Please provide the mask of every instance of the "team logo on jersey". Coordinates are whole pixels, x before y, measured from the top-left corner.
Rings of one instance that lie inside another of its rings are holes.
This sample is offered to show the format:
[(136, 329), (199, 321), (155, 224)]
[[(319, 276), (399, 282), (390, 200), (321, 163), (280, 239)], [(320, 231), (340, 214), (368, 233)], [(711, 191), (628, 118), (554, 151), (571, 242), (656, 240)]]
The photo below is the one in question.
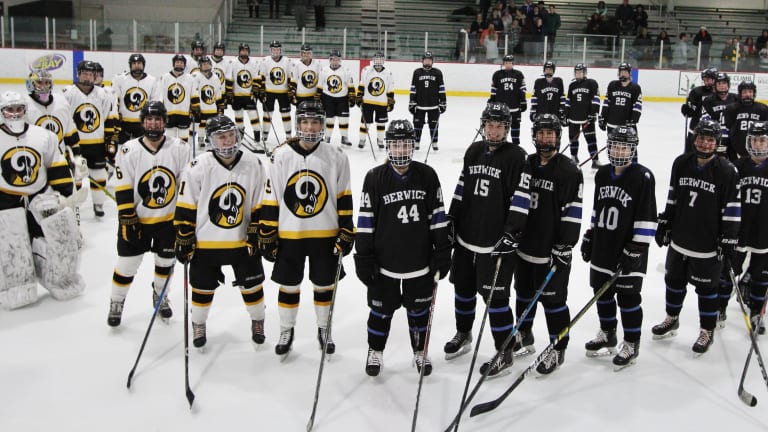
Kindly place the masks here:
[(190, 71), (190, 75), (198, 74), (201, 73), (199, 66), (197, 67), (193, 67)]
[(173, 83), (168, 87), (167, 96), (168, 101), (172, 104), (179, 104), (185, 100), (186, 94), (184, 87), (178, 83)]
[(101, 125), (100, 115), (98, 109), (93, 105), (89, 103), (84, 103), (76, 108), (73, 118), (78, 132), (87, 133), (85, 134), (92, 133), (98, 129)]
[(176, 180), (174, 174), (167, 168), (160, 166), (155, 166), (141, 176), (138, 186), (138, 192), (142, 199), (142, 204), (149, 209), (160, 209), (172, 203), (176, 195)]
[(370, 95), (375, 96), (379, 96), (383, 94), (385, 90), (385, 85), (382, 79), (378, 77), (375, 77), (369, 81), (368, 87), (368, 91)]
[(2, 176), (8, 185), (20, 187), (30, 185), (36, 182), (40, 168), (41, 160), (40, 154), (34, 149), (27, 147), (13, 147), (4, 154), (0, 163), (0, 168), (2, 168)]
[(209, 202), (209, 216), (212, 223), (219, 227), (226, 229), (234, 228), (240, 225), (243, 220), (244, 203), (246, 195), (244, 188), (238, 184), (234, 183), (229, 183), (219, 187), (213, 194)]
[(269, 78), (273, 85), (279, 86), (284, 84), (286, 78), (284, 70), (280, 67), (274, 67), (270, 71)]
[(323, 209), (327, 202), (328, 196), (328, 190), (324, 180), (318, 173), (310, 170), (302, 170), (293, 174), (288, 181), (284, 195), (284, 199), (287, 206), (294, 215), (300, 218), (308, 218), (320, 213)]
[(237, 73), (237, 83), (240, 88), (246, 89), (251, 87), (252, 83), (252, 77), (249, 71), (245, 70), (242, 70)]
[(203, 103), (207, 105), (213, 105), (216, 103), (215, 94), (215, 90), (212, 85), (205, 84), (200, 90), (200, 97)]
[(147, 94), (143, 88), (137, 87), (133, 87), (128, 89), (125, 93), (123, 97), (123, 102), (126, 108), (131, 112), (138, 112), (142, 109), (145, 104), (147, 100)]
[(63, 127), (60, 121), (57, 117), (47, 115), (41, 117), (34, 122), (35, 125), (42, 127), (50, 131), (56, 135), (58, 142), (61, 142), (63, 139)]
[(317, 75), (314, 71), (310, 70), (305, 70), (301, 75), (301, 80), (302, 84), (305, 88), (310, 89), (316, 87), (318, 79)]
[(327, 78), (326, 84), (326, 88), (330, 94), (334, 94), (341, 93), (343, 80), (342, 82), (341, 78), (337, 75), (332, 75)]
[(223, 69), (219, 68), (214, 68), (213, 71), (217, 76), (219, 79), (220, 84), (224, 84), (225, 80), (225, 73)]

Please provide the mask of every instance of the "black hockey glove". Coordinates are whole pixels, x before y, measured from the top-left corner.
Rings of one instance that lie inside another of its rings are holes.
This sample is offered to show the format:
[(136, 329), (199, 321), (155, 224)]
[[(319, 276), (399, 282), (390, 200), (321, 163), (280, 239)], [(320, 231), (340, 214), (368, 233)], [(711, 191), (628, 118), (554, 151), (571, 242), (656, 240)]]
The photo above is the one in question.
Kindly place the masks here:
[(632, 242), (629, 242), (623, 247), (622, 254), (619, 258), (618, 265), (622, 270), (622, 274), (628, 274), (641, 268), (643, 255), (647, 250), (647, 246)]
[(334, 254), (337, 255), (340, 253), (344, 256), (347, 256), (351, 251), (353, 249), (355, 233), (346, 228), (341, 228), (335, 242)]
[(559, 119), (561, 123), (562, 126), (564, 127), (568, 125), (568, 118), (567, 114), (564, 109), (560, 109), (559, 112)]
[(690, 117), (694, 116), (695, 112), (694, 108), (692, 107), (690, 103), (687, 102), (681, 105), (681, 111), (682, 115), (686, 117)]
[(253, 221), (248, 224), (246, 235), (247, 233), (246, 243), (248, 250), (249, 256), (254, 256), (258, 254), (258, 223)]
[(354, 257), (356, 274), (359, 280), (368, 287), (375, 282), (378, 276), (379, 269), (374, 256), (370, 255), (363, 255), (355, 254)]
[(739, 276), (742, 272), (743, 265), (746, 257), (746, 252), (737, 250), (734, 255), (730, 263), (735, 275)]
[(456, 241), (455, 224), (453, 217), (449, 215), (447, 219), (448, 239), (451, 246), (454, 246)]
[(356, 106), (361, 107), (363, 103), (363, 98), (365, 93), (365, 89), (363, 85), (359, 85), (357, 90), (356, 97)]
[(130, 213), (119, 214), (120, 236), (125, 242), (134, 245), (138, 245), (141, 243), (142, 235), (142, 229), (137, 215), (135, 211), (131, 211)]
[(115, 165), (115, 158), (118, 150), (119, 142), (118, 134), (116, 133), (109, 137), (106, 143), (106, 159), (111, 165)]
[(258, 97), (262, 104), (266, 104), (267, 102), (267, 94), (265, 90), (261, 89), (258, 92)]
[(528, 107), (527, 102), (525, 99), (525, 97), (523, 96), (519, 104), (519, 112), (522, 113), (526, 111)]
[(671, 228), (669, 219), (665, 213), (661, 213), (658, 215), (657, 224), (658, 224), (655, 236), (655, 240), (658, 246), (661, 247), (668, 246), (671, 241)]
[(592, 243), (593, 233), (591, 229), (588, 229), (583, 236), (580, 249), (583, 260), (588, 263), (591, 259), (592, 251)]
[(409, 101), (408, 109), (411, 115), (415, 115), (416, 111), (416, 103), (411, 101), (410, 103)]
[(175, 254), (177, 259), (180, 263), (185, 264), (190, 262), (194, 254), (196, 243), (196, 238), (194, 230), (190, 231), (184, 231), (180, 229), (176, 232), (175, 249)]
[(607, 123), (604, 117), (599, 117), (598, 121), (598, 125), (599, 127), (602, 131), (606, 131), (607, 129)]
[(350, 91), (348, 94), (348, 104), (349, 108), (353, 108), (356, 104), (356, 95), (354, 92)]
[(446, 102), (440, 102), (438, 106), (441, 115), (445, 113), (447, 109), (447, 105)]
[(504, 255), (510, 254), (516, 251), (519, 244), (519, 234), (517, 236), (507, 232), (505, 232), (497, 242), (494, 247), (494, 249), (491, 253), (491, 256), (495, 256)]
[(555, 265), (560, 269), (565, 269), (571, 265), (572, 257), (572, 247), (567, 245), (561, 244), (555, 244), (551, 251), (550, 266)]
[(277, 229), (271, 228), (266, 232), (264, 228), (260, 228), (258, 234), (258, 246), (261, 254), (268, 262), (275, 262), (278, 254), (278, 236)]
[(734, 239), (721, 238), (719, 242), (718, 249), (718, 254), (727, 261), (732, 263), (734, 261), (736, 253), (736, 247), (737, 241)]
[(536, 112), (535, 111), (531, 111), (529, 115), (530, 120), (533, 124), (534, 123), (537, 121), (538, 116)]
[(395, 101), (394, 94), (389, 94), (391, 95), (387, 95), (387, 112), (391, 112), (394, 108), (395, 104)]
[(450, 246), (445, 248), (437, 249), (433, 251), (431, 256), (430, 263), (430, 270), (433, 274), (438, 271), (440, 275), (440, 279), (444, 279), (448, 274), (451, 268), (451, 250)]
[(598, 119), (598, 118), (597, 114), (590, 114), (588, 117), (588, 122), (594, 125), (597, 123)]

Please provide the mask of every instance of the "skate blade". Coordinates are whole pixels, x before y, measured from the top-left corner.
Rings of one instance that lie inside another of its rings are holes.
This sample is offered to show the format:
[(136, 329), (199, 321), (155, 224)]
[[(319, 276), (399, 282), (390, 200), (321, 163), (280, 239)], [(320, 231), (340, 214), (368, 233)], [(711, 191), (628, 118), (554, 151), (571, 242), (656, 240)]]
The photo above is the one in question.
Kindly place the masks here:
[(280, 357), (280, 362), (283, 363), (288, 359), (289, 355), (290, 354), (292, 350), (290, 350), (284, 354), (279, 355)]
[(514, 352), (513, 355), (516, 358), (521, 358), (527, 356), (536, 352), (536, 351), (535, 347), (531, 345), (532, 346), (527, 346), (523, 347), (519, 350)]
[(447, 360), (451, 360), (456, 358), (469, 352), (471, 348), (469, 345), (465, 345), (465, 346), (461, 348), (461, 349), (454, 353), (445, 353), (445, 359)]
[(487, 378), (489, 380), (495, 379), (509, 375), (512, 371), (511, 370), (511, 366), (493, 375), (488, 375)]
[(724, 321), (718, 321), (717, 324), (717, 328), (722, 329), (724, 329), (726, 326), (726, 322)]
[(549, 377), (554, 374), (554, 372), (558, 370), (559, 368), (559, 366), (552, 371), (548, 373), (541, 373), (537, 371), (536, 372), (536, 376), (535, 374), (536, 379), (545, 379)]
[(205, 354), (207, 350), (205, 345), (200, 347), (195, 347), (196, 350), (201, 354)]
[(636, 362), (636, 360), (632, 359), (629, 363), (625, 365), (614, 365), (614, 372), (618, 372), (622, 370), (635, 364)]
[(608, 356), (617, 354), (617, 350), (614, 346), (609, 348), (602, 348), (599, 350), (594, 351), (592, 350), (586, 350), (585, 356), (591, 358), (595, 358)]
[(166, 325), (170, 325), (171, 318), (168, 318), (160, 317), (161, 322), (162, 322)]
[(677, 330), (672, 330), (662, 335), (658, 335), (654, 334), (652, 337), (653, 340), (662, 340), (667, 338), (676, 336), (677, 334)]

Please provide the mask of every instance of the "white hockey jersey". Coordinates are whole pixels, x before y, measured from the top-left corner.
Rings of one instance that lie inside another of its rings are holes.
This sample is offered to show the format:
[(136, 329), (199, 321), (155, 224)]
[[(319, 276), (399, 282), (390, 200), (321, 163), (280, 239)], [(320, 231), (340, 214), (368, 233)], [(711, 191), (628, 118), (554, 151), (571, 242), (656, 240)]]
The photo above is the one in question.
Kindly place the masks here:
[(295, 85), (297, 97), (312, 97), (316, 95), (318, 91), (318, 86), (320, 71), (321, 68), (318, 61), (313, 59), (308, 66), (300, 60), (293, 62), (290, 74), (290, 80)]
[(176, 138), (167, 136), (157, 151), (153, 151), (144, 144), (144, 137), (133, 139), (122, 145), (116, 157), (115, 178), (116, 176), (115, 196), (119, 213), (131, 213), (135, 210), (141, 224), (154, 224), (173, 221), (176, 201), (180, 191), (179, 180), (183, 171), (189, 163), (191, 153), (188, 145)]
[(80, 145), (99, 145), (104, 144), (105, 136), (114, 133), (114, 124), (116, 120), (116, 113), (113, 109), (113, 99), (107, 91), (100, 87), (94, 87), (87, 95), (75, 85), (71, 85), (64, 89), (64, 95), (73, 111), (72, 118), (80, 139)]
[(172, 72), (167, 72), (161, 76), (159, 84), (160, 90), (163, 95), (161, 100), (164, 104), (167, 110), (169, 116), (174, 115), (189, 116), (192, 98), (195, 89), (194, 84), (194, 79), (191, 75), (184, 73), (176, 77)]
[(216, 74), (212, 73), (207, 78), (202, 72), (198, 72), (193, 75), (194, 81), (194, 92), (192, 101), (192, 105), (196, 107), (199, 106), (201, 114), (216, 114), (222, 99), (222, 94), (220, 90), (218, 78)]
[(232, 93), (234, 97), (250, 97), (254, 92), (254, 87), (259, 74), (259, 65), (257, 60), (253, 58), (249, 58), (247, 62), (243, 63), (238, 57), (231, 62), (226, 81), (227, 91)]
[(350, 93), (355, 93), (355, 87), (354, 76), (348, 68), (342, 66), (335, 70), (332, 69), (328, 66), (321, 69), (318, 85), (318, 91), (332, 97), (346, 97)]
[(225, 86), (225, 82), (232, 63), (233, 63), (233, 59), (226, 57), (222, 57), (217, 61), (215, 57), (211, 56), (210, 58), (212, 62), (212, 71), (216, 74), (219, 79), (221, 86), (220, 91), (224, 94), (226, 88)]
[(65, 152), (65, 145), (71, 147), (77, 156), (79, 153), (79, 136), (73, 121), (73, 114), (71, 105), (61, 93), (56, 92), (51, 94), (48, 104), (43, 104), (30, 95), (26, 95), (27, 105), (27, 118), (28, 122), (47, 129), (56, 135), (59, 145), (60, 151)]
[(269, 169), (269, 178), (262, 203), (260, 225), (262, 229), (277, 228), (279, 239), (332, 238), (337, 236), (341, 227), (354, 233), (352, 195), (350, 181), (350, 168), (347, 156), (340, 148), (321, 142), (312, 151), (308, 152), (301, 148), (297, 141), (289, 141), (288, 143), (277, 147), (273, 154), (273, 162)]
[(160, 87), (157, 80), (154, 76), (146, 74), (139, 80), (135, 79), (128, 71), (115, 76), (112, 82), (112, 86), (115, 92), (117, 99), (118, 113), (122, 122), (131, 123), (140, 123), (140, 111), (148, 101), (163, 100)]
[(211, 150), (200, 155), (190, 163), (183, 176), (181, 192), (179, 196), (174, 224), (194, 227), (196, 232), (196, 248), (208, 250), (227, 250), (246, 246), (247, 228), (251, 221), (258, 218), (266, 177), (264, 167), (256, 155), (249, 152), (239, 152), (237, 158), (230, 167), (224, 166), (214, 155)]
[(388, 95), (393, 95), (395, 90), (393, 77), (391, 72), (385, 68), (378, 72), (371, 64), (362, 70), (358, 93), (362, 90), (362, 99), (363, 103), (367, 104), (383, 106), (387, 106), (387, 99)]
[(288, 93), (289, 76), (291, 67), (291, 60), (285, 56), (281, 56), (279, 60), (275, 61), (271, 56), (266, 56), (259, 64), (259, 77), (261, 85), (264, 86), (267, 93)]

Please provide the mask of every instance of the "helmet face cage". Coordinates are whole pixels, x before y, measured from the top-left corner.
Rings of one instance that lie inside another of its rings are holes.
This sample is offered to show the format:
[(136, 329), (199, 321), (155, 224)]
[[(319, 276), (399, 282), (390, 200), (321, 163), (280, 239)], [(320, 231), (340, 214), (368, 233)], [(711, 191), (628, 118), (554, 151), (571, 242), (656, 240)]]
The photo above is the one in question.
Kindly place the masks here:
[(746, 145), (747, 153), (752, 157), (762, 159), (768, 157), (768, 122), (760, 121), (751, 124), (748, 130)]
[(615, 167), (622, 167), (630, 164), (635, 156), (638, 143), (638, 138), (635, 128), (624, 126), (619, 126), (612, 131), (608, 136), (607, 144), (608, 158), (611, 165)]
[(329, 62), (331, 66), (333, 69), (337, 69), (341, 64), (341, 55), (340, 51), (336, 50), (332, 51), (331, 52), (329, 58)]
[[(509, 109), (505, 104), (497, 102), (492, 102), (487, 105), (482, 114), (481, 119), (481, 125), (483, 129), (482, 134), (485, 141), (493, 145), (498, 145), (506, 141), (506, 136), (509, 132), (510, 128), (510, 114)], [(498, 139), (491, 139), (486, 132), (485, 127), (488, 122), (500, 122), (504, 127), (504, 134)]]
[(384, 57), (383, 53), (379, 51), (374, 54), (372, 60), (373, 60), (373, 64), (375, 68), (379, 69), (384, 67)]
[[(207, 141), (209, 148), (217, 155), (222, 158), (227, 159), (234, 157), (239, 149), (241, 142), (241, 135), (234, 122), (228, 117), (222, 115), (209, 119), (206, 128)], [(234, 142), (230, 142), (232, 137), (234, 137)]]
[[(562, 131), (562, 127), (558, 118), (558, 117), (552, 114), (541, 114), (534, 124), (532, 131), (533, 139), (537, 152), (544, 153), (556, 150), (559, 150)], [(552, 130), (555, 134), (556, 137), (554, 142), (548, 143), (540, 142), (537, 138), (538, 132), (542, 130)]]
[[(325, 112), (322, 103), (313, 100), (301, 102), (297, 108), (296, 112), (297, 132), (297, 137), (304, 142), (312, 144), (317, 144), (324, 138), (325, 128)], [(318, 131), (313, 130), (307, 131), (303, 131), (302, 124), (306, 121), (312, 122), (315, 121), (319, 122), (320, 126)]]
[(393, 120), (390, 124), (385, 134), (385, 141), (388, 159), (393, 166), (398, 167), (406, 167), (412, 162), (415, 145), (415, 136), (413, 127), (408, 120)]
[(53, 87), (53, 81), (51, 73), (47, 70), (41, 69), (39, 70), (34, 70), (30, 73), (26, 83), (26, 87), (29, 94), (37, 96), (39, 100), (47, 101)]
[(282, 45), (279, 41), (275, 40), (270, 43), (270, 54), (273, 59), (278, 59), (282, 54)]
[(7, 91), (0, 95), (0, 124), (4, 124), (14, 133), (22, 133), (24, 130), (26, 122), (27, 105), (23, 96), (14, 91)]

